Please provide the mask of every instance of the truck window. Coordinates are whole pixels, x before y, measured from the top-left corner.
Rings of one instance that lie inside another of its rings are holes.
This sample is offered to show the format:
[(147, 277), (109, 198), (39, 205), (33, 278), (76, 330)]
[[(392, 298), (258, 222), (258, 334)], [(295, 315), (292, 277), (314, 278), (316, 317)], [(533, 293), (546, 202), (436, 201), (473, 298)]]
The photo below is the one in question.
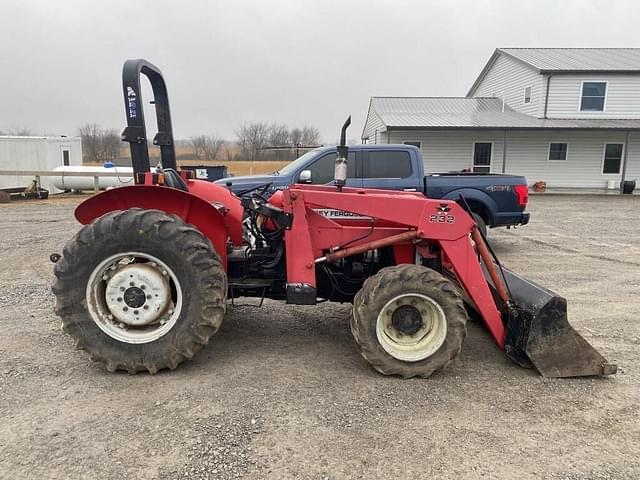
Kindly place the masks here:
[[(313, 184), (326, 184), (332, 182), (334, 179), (336, 152), (330, 152), (320, 158), (310, 166), (307, 169), (311, 171)], [(356, 166), (355, 151), (350, 151), (348, 155), (347, 174), (348, 178), (356, 178)]]
[(365, 178), (406, 178), (412, 175), (411, 159), (409, 153), (404, 151), (370, 151), (368, 155), (368, 160), (365, 169)]

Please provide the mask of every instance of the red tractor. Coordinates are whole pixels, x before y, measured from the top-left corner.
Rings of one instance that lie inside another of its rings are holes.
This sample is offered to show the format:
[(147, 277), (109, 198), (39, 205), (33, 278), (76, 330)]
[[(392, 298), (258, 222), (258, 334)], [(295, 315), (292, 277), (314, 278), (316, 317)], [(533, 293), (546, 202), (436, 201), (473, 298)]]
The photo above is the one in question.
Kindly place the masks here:
[[(322, 300), (353, 303), (351, 330), (362, 355), (380, 373), (405, 377), (428, 376), (446, 366), (461, 352), (469, 311), (480, 317), (498, 346), (513, 360), (551, 377), (613, 374), (617, 371), (567, 323), (566, 300), (502, 267), (479, 231), (470, 212), (454, 201), (431, 200), (418, 193), (345, 188), (347, 153), (344, 136), (350, 120), (344, 124), (336, 161), (334, 184), (325, 186), (294, 185), (266, 200), (259, 191), (246, 192), (241, 199), (222, 186), (191, 178), (187, 172), (177, 170), (166, 86), (160, 71), (145, 60), (128, 60), (123, 69), (123, 89), (128, 125), (122, 139), (130, 143), (135, 185), (113, 189), (92, 197), (78, 206), (74, 215), (85, 226), (69, 241), (55, 265), (56, 312), (62, 319), (64, 328), (95, 361), (103, 362), (109, 371), (148, 372), (174, 368), (197, 353), (220, 328), (230, 298), (245, 296), (282, 300), (295, 305), (312, 305)], [(152, 142), (161, 148), (161, 167), (150, 169), (140, 85), (141, 73), (148, 77), (152, 87), (159, 131)], [(335, 210), (345, 215), (322, 216), (319, 210)]]

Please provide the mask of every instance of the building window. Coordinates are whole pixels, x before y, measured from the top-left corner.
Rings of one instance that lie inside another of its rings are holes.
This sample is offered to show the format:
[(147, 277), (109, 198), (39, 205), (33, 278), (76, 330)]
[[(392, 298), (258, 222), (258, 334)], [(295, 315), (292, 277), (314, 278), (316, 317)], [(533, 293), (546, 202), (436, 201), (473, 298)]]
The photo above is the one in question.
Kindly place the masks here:
[(406, 141), (402, 143), (406, 145), (411, 145), (416, 147), (419, 149), (421, 149), (421, 142), (419, 141)]
[(492, 152), (492, 148), (493, 144), (490, 142), (474, 142), (473, 151), (473, 173), (490, 173), (491, 169)]
[(605, 147), (603, 165), (603, 174), (619, 174), (622, 160), (623, 148), (623, 144), (619, 143), (613, 144), (606, 144)]
[(524, 104), (528, 104), (531, 103), (532, 89), (532, 88), (533, 87), (529, 86), (524, 89), (524, 100), (523, 98)]
[(553, 161), (562, 161), (567, 160), (568, 143), (549, 143), (549, 149), (548, 160)]
[(607, 90), (607, 82), (588, 82), (586, 81), (582, 83), (582, 87), (580, 107), (580, 111), (593, 111), (600, 112), (604, 111), (604, 108)]
[(63, 160), (63, 165), (65, 166), (69, 166), (70, 164), (70, 151), (65, 149), (66, 150), (62, 150)]

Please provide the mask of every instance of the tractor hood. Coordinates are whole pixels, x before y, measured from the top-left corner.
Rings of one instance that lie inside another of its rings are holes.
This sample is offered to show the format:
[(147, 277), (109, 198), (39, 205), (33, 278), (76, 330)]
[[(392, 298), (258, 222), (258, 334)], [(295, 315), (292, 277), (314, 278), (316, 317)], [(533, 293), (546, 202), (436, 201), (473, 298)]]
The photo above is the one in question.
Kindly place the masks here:
[(255, 188), (257, 189), (268, 185), (270, 190), (271, 190), (273, 186), (288, 185), (289, 181), (288, 177), (284, 178), (277, 175), (256, 175), (252, 176), (247, 176), (229, 177), (218, 180), (214, 183), (228, 188), (236, 194)]

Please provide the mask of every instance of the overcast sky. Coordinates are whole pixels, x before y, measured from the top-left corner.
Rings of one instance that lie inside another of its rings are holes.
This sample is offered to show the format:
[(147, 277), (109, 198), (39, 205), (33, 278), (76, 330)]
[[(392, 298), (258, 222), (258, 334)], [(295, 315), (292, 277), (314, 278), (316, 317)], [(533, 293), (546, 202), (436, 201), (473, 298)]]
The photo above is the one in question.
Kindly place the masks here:
[(175, 136), (182, 139), (198, 133), (216, 133), (232, 139), (239, 123), (255, 120), (284, 123), (291, 126), (314, 125), (320, 129), (324, 142), (334, 142), (344, 118), (352, 113), (354, 121), (349, 137), (359, 139), (370, 96), (463, 96), (496, 47), (639, 47), (640, 1), (563, 1), (559, 0), (495, 1), (270, 0), (256, 1), (129, 1), (0, 0), (0, 127), (24, 126), (36, 133), (75, 135), (79, 126), (89, 121), (121, 130), (125, 123), (120, 74), (124, 59), (144, 57), (161, 68), (168, 83)]

